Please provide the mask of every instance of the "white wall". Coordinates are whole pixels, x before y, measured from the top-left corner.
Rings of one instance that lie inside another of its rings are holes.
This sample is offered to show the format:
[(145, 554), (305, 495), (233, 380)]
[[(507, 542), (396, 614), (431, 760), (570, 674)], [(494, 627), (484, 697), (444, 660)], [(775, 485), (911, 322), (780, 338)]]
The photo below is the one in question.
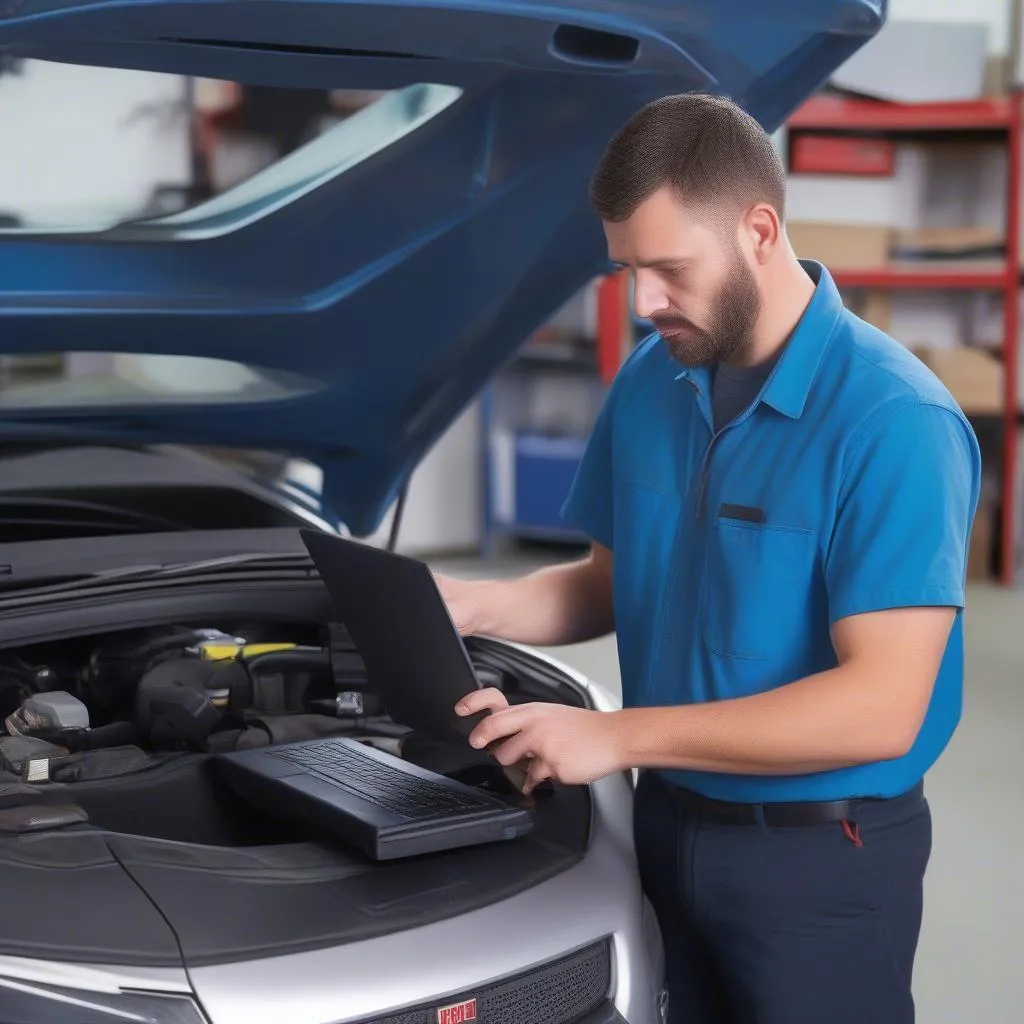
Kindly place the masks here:
[(1009, 41), (1011, 0), (939, 0), (890, 0), (888, 20), (929, 21), (952, 23), (970, 23), (985, 22), (990, 28), (989, 48), (993, 55), (1009, 53)]
[(165, 125), (160, 116), (136, 116), (144, 106), (183, 99), (182, 78), (139, 72), (34, 62), (25, 62), (22, 74), (0, 76), (0, 137), (4, 154), (0, 164), (0, 212), (16, 213), (34, 225), (89, 224), (133, 214), (147, 201), (155, 184), (181, 184), (189, 178), (189, 151), (186, 122), (180, 114)]
[[(482, 540), (482, 512), (483, 482), (480, 449), (481, 426), (479, 405), (474, 403), (452, 426), (438, 442), (419, 466), (410, 483), (409, 494), (399, 535), (398, 551), (415, 555), (475, 549)], [(382, 544), (390, 532), (392, 513), (388, 513), (373, 541)]]

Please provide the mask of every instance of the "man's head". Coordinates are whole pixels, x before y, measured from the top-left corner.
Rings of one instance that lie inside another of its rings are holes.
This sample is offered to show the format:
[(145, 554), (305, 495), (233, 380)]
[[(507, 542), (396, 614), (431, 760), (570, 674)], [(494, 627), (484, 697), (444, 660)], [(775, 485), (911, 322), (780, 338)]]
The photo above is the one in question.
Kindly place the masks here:
[(745, 358), (763, 307), (767, 269), (784, 243), (785, 169), (770, 137), (750, 116), (728, 100), (701, 94), (683, 94), (654, 101), (634, 116), (610, 142), (594, 174), (590, 189), (591, 205), (604, 223), (611, 260), (634, 270), (636, 314), (654, 322), (675, 358), (689, 367)]

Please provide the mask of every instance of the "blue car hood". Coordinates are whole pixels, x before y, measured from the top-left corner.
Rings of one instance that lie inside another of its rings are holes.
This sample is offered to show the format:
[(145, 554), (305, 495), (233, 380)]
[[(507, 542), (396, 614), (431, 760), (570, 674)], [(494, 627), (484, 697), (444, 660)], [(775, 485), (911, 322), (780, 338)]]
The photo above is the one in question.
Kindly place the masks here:
[(695, 89), (729, 94), (772, 130), (883, 24), (886, 0), (363, 0), (0, 0), (0, 55), (165, 72), (263, 85), (392, 91), (364, 114), (382, 144), (359, 150), (357, 119), (248, 183), (184, 214), (89, 232), (0, 232), (0, 353), (90, 351), (227, 360), (260, 369), (255, 387), (226, 401), (10, 406), (0, 403), (0, 438), (30, 437), (133, 444), (170, 442), (285, 451), (321, 466), (325, 501), (355, 534), (372, 533), (416, 463), (526, 337), (605, 266), (604, 239), (585, 199), (588, 176), (607, 139), (642, 104), (664, 94)]

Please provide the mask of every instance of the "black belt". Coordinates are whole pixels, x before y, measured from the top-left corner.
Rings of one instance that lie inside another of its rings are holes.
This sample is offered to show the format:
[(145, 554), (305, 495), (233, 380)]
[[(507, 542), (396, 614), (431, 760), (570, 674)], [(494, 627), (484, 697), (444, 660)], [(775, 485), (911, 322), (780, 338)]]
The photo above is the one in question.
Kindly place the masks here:
[(669, 783), (669, 787), (675, 799), (684, 807), (718, 821), (731, 824), (764, 824), (770, 827), (793, 828), (838, 822), (855, 819), (858, 806), (863, 806), (863, 800), (849, 799), (825, 802), (814, 802), (742, 803), (713, 799)]

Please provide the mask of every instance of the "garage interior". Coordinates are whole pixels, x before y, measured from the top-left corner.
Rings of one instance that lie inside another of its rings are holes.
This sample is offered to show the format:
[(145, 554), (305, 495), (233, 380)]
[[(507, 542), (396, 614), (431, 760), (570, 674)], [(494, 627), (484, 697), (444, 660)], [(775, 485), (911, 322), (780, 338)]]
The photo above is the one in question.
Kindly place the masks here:
[[(1021, 354), (1021, 188), (1024, 175), (1024, 21), (1021, 0), (891, 0), (886, 27), (791, 117), (776, 137), (790, 172), (789, 234), (798, 253), (828, 265), (850, 307), (912, 349), (942, 379), (975, 425), (983, 450), (986, 477), (970, 550), (965, 713), (954, 742), (925, 782), (936, 827), (915, 988), (922, 1024), (1020, 1020), (1024, 983), (1017, 961), (1024, 946), (1024, 883), (1017, 855), (1024, 838), (1017, 746), (1024, 734), (1024, 369)], [(140, 72), (79, 67), (28, 60), (0, 63), (0, 119), (5, 151), (22, 157), (0, 161), (0, 226), (11, 228), (98, 224), (177, 212), (230, 188), (376, 101), (377, 93), (284, 91)], [(396, 547), (449, 574), (473, 577), (511, 576), (581, 553), (583, 540), (563, 528), (557, 515), (598, 409), (620, 364), (647, 329), (631, 316), (628, 283), (619, 276), (594, 280), (534, 333), (427, 455), (408, 481)], [(211, 393), (245, 388), (250, 381), (246, 366), (199, 366), (187, 358), (77, 352), (68, 350), (45, 356), (0, 356), (0, 407), (43, 401), (69, 387), (126, 402), (141, 394), (195, 392), (198, 370)], [(618, 695), (619, 677), (614, 637), (550, 652)], [(306, 463), (281, 466), (282, 481), (316, 491), (319, 473)], [(394, 507), (369, 540), (383, 544), (393, 529)]]

